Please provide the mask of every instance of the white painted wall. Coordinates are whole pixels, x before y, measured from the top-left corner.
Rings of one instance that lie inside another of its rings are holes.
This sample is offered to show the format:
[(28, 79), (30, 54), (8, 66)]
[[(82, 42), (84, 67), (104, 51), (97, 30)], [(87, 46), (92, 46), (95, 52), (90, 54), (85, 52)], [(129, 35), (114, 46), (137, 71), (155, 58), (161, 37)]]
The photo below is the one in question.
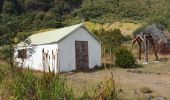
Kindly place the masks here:
[(89, 68), (91, 69), (95, 67), (95, 65), (96, 65), (100, 66), (101, 64), (101, 43), (100, 43), (90, 34), (89, 33), (87, 30), (82, 27), (81, 27), (78, 29), (70, 35), (64, 39), (62, 40), (58, 43), (59, 49), (60, 66), (60, 71), (69, 71), (76, 70), (76, 66), (75, 45), (75, 41), (88, 41), (88, 45), (89, 61)]
[[(52, 56), (52, 50), (55, 51), (56, 51), (56, 48), (58, 51), (58, 45), (56, 44), (48, 44), (46, 45), (41, 45), (35, 46), (34, 52), (35, 51), (32, 55), (32, 56), (24, 60), (23, 67), (24, 68), (28, 68), (41, 71), (44, 71), (42, 59), (42, 51), (44, 47), (44, 50), (46, 53), (49, 52), (50, 59)], [(17, 65), (21, 67), (22, 59), (18, 58), (17, 59), (18, 54), (18, 50), (21, 49), (23, 49), (23, 47), (16, 47), (14, 53), (15, 62), (19, 64)], [(49, 65), (44, 66), (46, 67), (46, 72), (50, 71), (49, 70), (48, 66), (50, 66), (50, 70), (53, 71), (51, 70), (55, 70), (56, 73), (57, 71), (57, 64), (54, 65), (56, 66), (52, 66), (52, 60), (49, 60)], [(57, 58), (56, 60), (55, 64), (57, 62)], [(27, 53), (29, 52), (28, 50)], [(27, 48), (29, 48), (28, 46)]]

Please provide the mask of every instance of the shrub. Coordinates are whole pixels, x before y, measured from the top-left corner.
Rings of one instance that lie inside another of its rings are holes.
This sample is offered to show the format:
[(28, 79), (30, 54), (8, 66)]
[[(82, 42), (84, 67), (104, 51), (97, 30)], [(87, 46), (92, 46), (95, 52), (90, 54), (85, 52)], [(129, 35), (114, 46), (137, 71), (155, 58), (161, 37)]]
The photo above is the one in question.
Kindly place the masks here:
[(129, 35), (126, 36), (125, 35), (123, 39), (125, 42), (128, 41), (132, 40), (132, 37)]
[(1, 36), (10, 32), (10, 30), (7, 26), (1, 25), (0, 26), (0, 36)]
[(123, 47), (119, 47), (121, 48), (118, 48), (115, 54), (115, 63), (119, 66), (123, 68), (129, 68), (134, 67), (135, 63), (135, 59), (132, 53), (125, 48)]
[(11, 73), (10, 74), (10, 69), (9, 64), (4, 61), (0, 61), (0, 85), (5, 78), (9, 78), (9, 76)]
[(4, 46), (0, 48), (0, 59), (3, 60), (8, 61), (10, 56), (10, 52), (9, 54), (10, 51), (9, 46)]
[(0, 69), (0, 84), (2, 81), (4, 76), (4, 72)]

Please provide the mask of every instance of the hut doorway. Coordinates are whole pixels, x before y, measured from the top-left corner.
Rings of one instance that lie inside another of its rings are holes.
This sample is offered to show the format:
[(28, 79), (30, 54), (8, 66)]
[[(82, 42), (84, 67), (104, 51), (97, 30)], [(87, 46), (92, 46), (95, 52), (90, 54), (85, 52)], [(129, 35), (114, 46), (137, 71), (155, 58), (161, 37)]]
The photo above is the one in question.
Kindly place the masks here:
[(76, 41), (75, 44), (75, 48), (76, 62), (76, 69), (79, 70), (84, 70), (89, 69), (89, 64), (88, 49), (88, 42), (86, 41)]

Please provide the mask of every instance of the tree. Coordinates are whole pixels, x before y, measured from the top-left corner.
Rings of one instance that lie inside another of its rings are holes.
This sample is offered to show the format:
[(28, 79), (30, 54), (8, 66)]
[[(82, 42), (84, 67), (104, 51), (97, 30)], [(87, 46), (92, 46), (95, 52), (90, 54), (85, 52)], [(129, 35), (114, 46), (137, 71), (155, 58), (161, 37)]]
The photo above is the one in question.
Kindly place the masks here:
[(15, 6), (13, 2), (7, 1), (5, 1), (3, 7), (3, 12), (9, 14), (15, 13), (14, 12), (14, 6)]
[(3, 4), (4, 6), (4, 1), (6, 0), (0, 0), (0, 13), (1, 15)]

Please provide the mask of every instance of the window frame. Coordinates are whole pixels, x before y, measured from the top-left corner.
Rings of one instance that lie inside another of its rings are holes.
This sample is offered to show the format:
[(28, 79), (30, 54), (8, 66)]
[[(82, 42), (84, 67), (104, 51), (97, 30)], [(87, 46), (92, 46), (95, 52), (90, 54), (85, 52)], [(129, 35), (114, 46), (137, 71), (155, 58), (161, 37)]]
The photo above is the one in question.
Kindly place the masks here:
[(18, 58), (22, 59), (26, 59), (27, 57), (27, 50), (25, 49), (20, 49), (16, 51), (18, 52)]

